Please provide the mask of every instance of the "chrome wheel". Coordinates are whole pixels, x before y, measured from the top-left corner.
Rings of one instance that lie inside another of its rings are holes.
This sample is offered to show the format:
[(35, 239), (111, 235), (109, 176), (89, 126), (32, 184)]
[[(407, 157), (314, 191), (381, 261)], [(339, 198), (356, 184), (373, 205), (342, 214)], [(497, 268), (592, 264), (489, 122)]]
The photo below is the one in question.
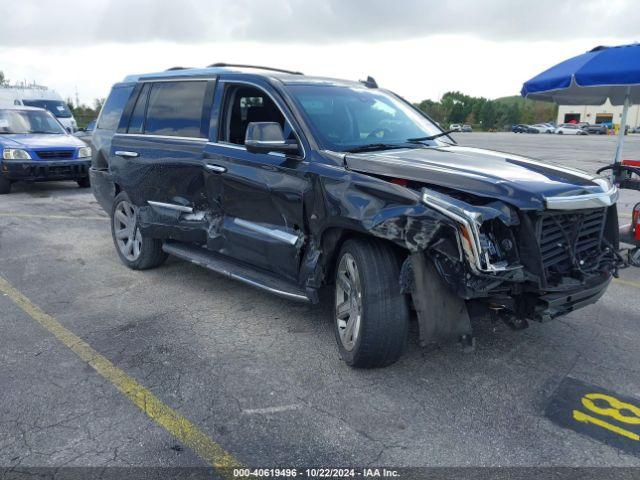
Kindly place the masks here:
[(122, 255), (129, 261), (136, 261), (140, 255), (141, 251), (142, 238), (141, 233), (136, 224), (136, 215), (135, 208), (128, 201), (122, 201), (116, 206), (113, 219), (114, 233), (117, 245)]
[(342, 257), (338, 266), (336, 278), (336, 320), (340, 339), (345, 350), (350, 351), (354, 348), (360, 333), (362, 316), (362, 291), (361, 282), (357, 266), (354, 257), (349, 253), (345, 253)]

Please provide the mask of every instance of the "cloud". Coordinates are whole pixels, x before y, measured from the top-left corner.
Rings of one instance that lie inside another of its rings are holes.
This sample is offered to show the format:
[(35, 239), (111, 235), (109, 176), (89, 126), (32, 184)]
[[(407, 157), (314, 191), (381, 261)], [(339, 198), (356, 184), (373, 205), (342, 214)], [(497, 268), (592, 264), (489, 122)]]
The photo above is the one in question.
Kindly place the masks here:
[[(322, 45), (356, 41), (381, 41), (411, 39), (443, 34), (464, 34), (483, 39), (501, 41), (591, 39), (602, 37), (633, 38), (637, 33), (637, 5), (629, 0), (581, 0), (570, 2), (551, 0), (524, 1), (504, 0), (483, 1), (461, 0), (446, 2), (442, 0), (221, 0), (95, 0), (84, 2), (65, 0), (23, 0), (17, 1), (1, 0), (7, 10), (0, 18), (0, 43), (3, 47), (20, 46), (47, 47), (111, 43), (134, 43), (160, 41), (186, 44), (247, 41)], [(424, 52), (424, 59), (428, 58), (430, 52)]]

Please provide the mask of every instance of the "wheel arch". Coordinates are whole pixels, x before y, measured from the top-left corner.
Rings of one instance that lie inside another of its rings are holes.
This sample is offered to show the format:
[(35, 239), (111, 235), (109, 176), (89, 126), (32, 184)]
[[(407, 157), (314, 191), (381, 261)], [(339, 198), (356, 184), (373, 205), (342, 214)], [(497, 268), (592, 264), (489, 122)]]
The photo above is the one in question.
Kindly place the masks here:
[(336, 226), (325, 229), (321, 236), (320, 245), (323, 253), (322, 258), (322, 265), (324, 273), (323, 284), (332, 284), (335, 273), (336, 265), (340, 251), (345, 242), (352, 239), (359, 239), (371, 241), (376, 241), (390, 246), (398, 256), (400, 262), (410, 254), (409, 250), (388, 239), (382, 238), (361, 230)]

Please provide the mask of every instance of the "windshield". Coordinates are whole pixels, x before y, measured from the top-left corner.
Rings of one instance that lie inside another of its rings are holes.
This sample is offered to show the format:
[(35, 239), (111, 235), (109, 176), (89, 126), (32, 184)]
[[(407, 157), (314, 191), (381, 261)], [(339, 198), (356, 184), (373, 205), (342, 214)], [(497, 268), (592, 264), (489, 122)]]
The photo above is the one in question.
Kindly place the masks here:
[(58, 134), (66, 134), (65, 130), (53, 116), (47, 112), (35, 110), (0, 110), (0, 134), (22, 134), (35, 133)]
[(384, 148), (398, 146), (406, 146), (411, 139), (419, 139), (440, 134), (442, 130), (407, 104), (390, 94), (383, 91), (365, 88), (337, 86), (293, 85), (288, 88), (301, 108), (311, 128), (324, 148), (336, 151), (360, 150), (368, 146)]
[(69, 118), (73, 115), (65, 102), (57, 100), (23, 100), (23, 104), (26, 106), (31, 106), (35, 107), (44, 108), (48, 110), (53, 113), (56, 117), (61, 118)]

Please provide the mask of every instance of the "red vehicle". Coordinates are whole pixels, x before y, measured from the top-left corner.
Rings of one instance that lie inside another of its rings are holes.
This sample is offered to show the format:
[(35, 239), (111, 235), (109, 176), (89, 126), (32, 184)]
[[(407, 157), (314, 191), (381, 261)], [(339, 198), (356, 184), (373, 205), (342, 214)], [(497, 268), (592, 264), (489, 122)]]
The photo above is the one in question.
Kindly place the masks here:
[[(631, 244), (636, 247), (629, 252), (629, 262), (633, 265), (640, 266), (640, 203), (637, 203), (632, 210), (632, 215), (631, 224), (620, 225), (620, 240), (625, 243)], [(621, 163), (620, 172), (617, 176), (619, 179), (619, 187), (625, 189), (640, 190), (640, 160), (623, 160)], [(612, 167), (605, 167), (602, 171)]]

